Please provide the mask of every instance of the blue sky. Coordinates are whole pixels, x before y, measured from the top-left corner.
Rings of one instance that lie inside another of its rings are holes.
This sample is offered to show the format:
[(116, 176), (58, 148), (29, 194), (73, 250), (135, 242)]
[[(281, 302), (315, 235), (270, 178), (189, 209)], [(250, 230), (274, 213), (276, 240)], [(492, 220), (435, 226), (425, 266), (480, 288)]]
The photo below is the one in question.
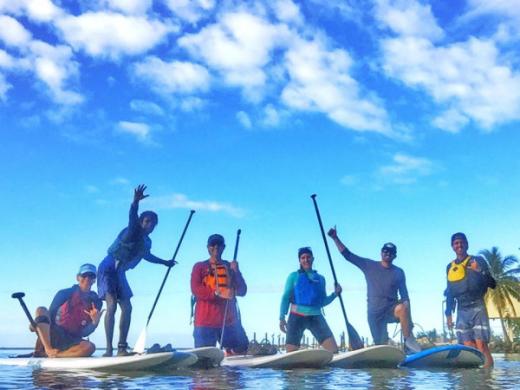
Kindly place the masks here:
[[(228, 239), (224, 258), (231, 257), (236, 229), (243, 229), (238, 259), (250, 290), (239, 302), (245, 327), (249, 334), (278, 333), (278, 308), (285, 279), (297, 266), (297, 247), (310, 245), (314, 249), (316, 269), (326, 276), (331, 291), (332, 278), (310, 197), (316, 192), (325, 226), (337, 225), (340, 237), (353, 252), (377, 260), (382, 243), (392, 240), (398, 247), (397, 265), (406, 271), (414, 320), (426, 329), (441, 328), (441, 306), (445, 267), (453, 256), (448, 239), (454, 231), (466, 231), (473, 252), (496, 245), (506, 254), (518, 254), (520, 166), (518, 158), (520, 106), (519, 1), (328, 1), (100, 0), (96, 1), (0, 0), (0, 167), (3, 202), (2, 247), (0, 346), (30, 345), (35, 337), (28, 334), (25, 317), (10, 293), (24, 290), (29, 307), (49, 304), (56, 290), (72, 285), (81, 262), (99, 263), (127, 218), (127, 211), (135, 185), (145, 182), (150, 196), (141, 207), (158, 211), (160, 223), (151, 236), (155, 255), (170, 258), (191, 208), (197, 210), (150, 326), (150, 341), (188, 346), (192, 343), (189, 319), (189, 281), (192, 264), (206, 258), (206, 236), (219, 231)], [(166, 269), (144, 262), (128, 274), (135, 296), (130, 342), (138, 338)], [(365, 338), (370, 336), (366, 322), (365, 282), (362, 274), (331, 248), (351, 322)], [(335, 335), (344, 329), (338, 301), (324, 310)], [(104, 347), (102, 326), (91, 338)]]

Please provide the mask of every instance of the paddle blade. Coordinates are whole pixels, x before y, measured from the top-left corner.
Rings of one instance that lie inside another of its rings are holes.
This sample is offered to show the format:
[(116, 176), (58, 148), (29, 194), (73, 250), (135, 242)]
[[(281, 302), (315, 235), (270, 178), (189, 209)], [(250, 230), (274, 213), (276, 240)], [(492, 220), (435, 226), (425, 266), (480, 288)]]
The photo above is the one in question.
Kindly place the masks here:
[(138, 353), (143, 353), (145, 352), (145, 348), (147, 335), (147, 327), (144, 327), (142, 331), (134, 346), (133, 351), (133, 352)]
[(354, 328), (350, 323), (347, 323), (347, 330), (349, 341), (349, 345), (351, 350), (356, 350), (364, 348), (364, 344), (361, 338), (357, 332)]

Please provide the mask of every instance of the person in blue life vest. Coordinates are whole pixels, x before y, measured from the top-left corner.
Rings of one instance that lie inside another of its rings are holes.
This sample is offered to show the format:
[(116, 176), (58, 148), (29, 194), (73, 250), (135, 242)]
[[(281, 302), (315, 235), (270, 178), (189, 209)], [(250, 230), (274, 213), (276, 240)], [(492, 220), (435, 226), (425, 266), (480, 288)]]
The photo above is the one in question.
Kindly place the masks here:
[(331, 228), (328, 233), (345, 259), (359, 268), (364, 274), (367, 284), (367, 318), (374, 344), (379, 345), (387, 344), (389, 339), (387, 324), (399, 322), (405, 342), (405, 352), (410, 353), (416, 353), (421, 351), (421, 347), (417, 342), (412, 332), (413, 324), (411, 317), (411, 311), (404, 270), (392, 264), (397, 255), (397, 247), (392, 243), (385, 243), (381, 250), (381, 261), (376, 261), (360, 257), (351, 252), (338, 237), (336, 228)]
[[(291, 352), (299, 349), (304, 331), (308, 328), (322, 347), (334, 353), (338, 353), (338, 347), (334, 337), (322, 313), (322, 308), (330, 303), (343, 291), (339, 284), (335, 286), (335, 290), (332, 294), (326, 295), (325, 278), (313, 269), (314, 256), (310, 247), (303, 247), (298, 250), (298, 256), (300, 268), (288, 276), (280, 306), (279, 326), (281, 331), (286, 333), (286, 351)], [(290, 308), (290, 313), (286, 322), (285, 317)]]
[(100, 298), (106, 301), (107, 311), (104, 322), (106, 338), (106, 353), (102, 356), (113, 356), (113, 339), (116, 309), (118, 303), (121, 310), (119, 329), (118, 356), (126, 356), (131, 354), (128, 350), (127, 338), (131, 320), (132, 305), (130, 300), (133, 294), (126, 277), (126, 271), (135, 268), (143, 258), (149, 262), (171, 267), (177, 263), (173, 260), (163, 260), (150, 253), (152, 243), (149, 237), (158, 223), (158, 215), (152, 211), (144, 211), (138, 216), (139, 202), (149, 196), (144, 194), (147, 187), (140, 184), (134, 191), (133, 201), (130, 207), (128, 226), (122, 230), (108, 250), (108, 254), (99, 265), (98, 274), (98, 293)]
[(490, 327), (484, 297), (489, 288), (496, 288), (496, 280), (490, 275), (489, 266), (483, 257), (468, 255), (468, 242), (464, 233), (459, 232), (452, 235), (451, 240), (451, 246), (456, 255), (456, 259), (449, 263), (447, 267), (447, 287), (445, 291), (446, 301), (446, 308), (445, 312), (448, 328), (453, 329), (452, 313), (457, 309), (456, 330), (457, 338), (459, 343), (479, 349), (484, 354), (485, 360), (484, 367), (493, 367), (493, 360), (488, 345), (490, 337)]
[[(38, 307), (35, 314), (35, 321), (39, 330), (39, 338), (36, 345), (34, 356), (55, 358), (68, 357), (87, 357), (93, 354), (96, 347), (92, 342), (82, 339), (92, 333), (98, 325), (104, 310), (101, 310), (102, 303), (97, 294), (90, 289), (96, 280), (96, 266), (87, 263), (80, 267), (76, 278), (78, 283), (70, 288), (64, 289), (57, 292), (49, 308), (43, 307)], [(35, 331), (31, 326), (31, 331)]]

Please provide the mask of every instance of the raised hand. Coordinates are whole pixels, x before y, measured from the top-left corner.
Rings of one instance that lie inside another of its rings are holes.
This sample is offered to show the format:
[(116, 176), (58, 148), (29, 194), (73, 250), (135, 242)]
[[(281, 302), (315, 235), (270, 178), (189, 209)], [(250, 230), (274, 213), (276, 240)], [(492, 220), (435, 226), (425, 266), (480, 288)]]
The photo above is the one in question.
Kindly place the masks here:
[(137, 186), (134, 190), (134, 200), (133, 198), (134, 203), (137, 203), (142, 200), (149, 196), (150, 195), (145, 195), (144, 192), (147, 188), (146, 185), (142, 184)]
[(98, 324), (101, 317), (105, 310), (106, 309), (99, 311), (93, 302), (92, 301), (91, 308), (88, 310), (84, 310), (85, 313), (88, 314), (91, 319), (93, 324), (96, 325)]
[(327, 234), (329, 234), (327, 235), (333, 239), (337, 239), (338, 235), (337, 237), (337, 232), (336, 225), (334, 228), (330, 228)]
[(239, 268), (238, 263), (236, 260), (234, 260), (230, 262), (230, 269), (237, 273), (239, 272)]

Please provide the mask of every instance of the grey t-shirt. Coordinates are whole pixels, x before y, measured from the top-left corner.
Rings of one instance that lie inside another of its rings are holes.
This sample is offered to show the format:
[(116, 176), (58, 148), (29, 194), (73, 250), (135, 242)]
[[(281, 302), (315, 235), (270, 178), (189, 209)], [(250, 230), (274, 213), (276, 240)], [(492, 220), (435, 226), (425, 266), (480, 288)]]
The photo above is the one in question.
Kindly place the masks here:
[(392, 264), (389, 268), (384, 267), (380, 261), (376, 261), (360, 257), (345, 249), (342, 253), (345, 259), (361, 269), (364, 274), (367, 284), (367, 306), (369, 314), (378, 314), (384, 312), (399, 302), (398, 291), (401, 301), (407, 301), (409, 300), (404, 271), (400, 268)]

